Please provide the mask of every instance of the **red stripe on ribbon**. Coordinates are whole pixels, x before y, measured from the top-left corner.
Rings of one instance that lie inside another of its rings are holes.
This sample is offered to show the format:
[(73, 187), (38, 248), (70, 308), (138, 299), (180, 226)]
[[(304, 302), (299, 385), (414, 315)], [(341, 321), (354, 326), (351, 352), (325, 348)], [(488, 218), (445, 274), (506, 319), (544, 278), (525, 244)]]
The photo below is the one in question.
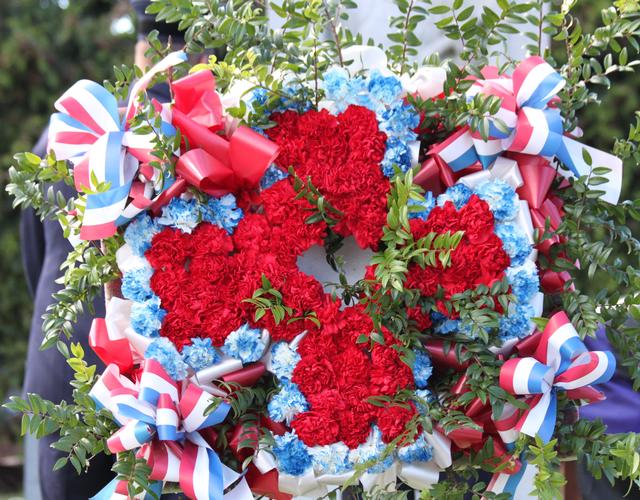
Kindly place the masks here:
[(98, 134), (102, 136), (105, 132), (102, 128), (79, 102), (73, 96), (68, 96), (59, 103), (67, 112), (71, 116)]

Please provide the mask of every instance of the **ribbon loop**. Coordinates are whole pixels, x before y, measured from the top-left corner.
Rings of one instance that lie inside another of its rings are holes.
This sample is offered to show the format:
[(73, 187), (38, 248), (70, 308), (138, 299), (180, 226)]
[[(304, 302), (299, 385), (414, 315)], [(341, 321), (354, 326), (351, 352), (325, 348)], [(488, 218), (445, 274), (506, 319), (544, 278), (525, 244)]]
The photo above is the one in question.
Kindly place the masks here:
[[(186, 60), (185, 52), (179, 51), (168, 55), (134, 84), (124, 118), (120, 120), (117, 99), (103, 87), (87, 79), (77, 82), (56, 101), (55, 108), (59, 111), (51, 117), (49, 132), (49, 149), (53, 150), (58, 160), (68, 160), (74, 165), (74, 180), (77, 191), (86, 192), (86, 203), (80, 235), (81, 239), (89, 240), (106, 238), (115, 234), (117, 227), (126, 222), (146, 208), (151, 203), (140, 200), (141, 196), (145, 198), (153, 196), (148, 190), (137, 188), (133, 201), (129, 201), (131, 189), (137, 182), (136, 177), (140, 162), (149, 161), (155, 134), (139, 134), (129, 126), (137, 108), (137, 97), (149, 84), (155, 75)], [(163, 124), (162, 132), (170, 135), (175, 132), (169, 124)]]
[[(221, 423), (227, 416), (230, 406), (222, 401), (210, 414), (207, 410), (212, 401), (210, 395), (192, 383), (185, 382), (185, 387), (179, 387), (168, 375), (156, 360), (146, 359), (138, 385), (120, 375), (118, 366), (110, 364), (89, 393), (97, 405), (111, 409), (120, 427), (107, 441), (108, 449), (114, 453), (137, 449), (137, 456), (145, 458), (151, 467), (151, 479), (162, 483), (167, 481), (178, 482), (189, 498), (199, 500), (223, 499), (224, 489), (236, 482), (241, 476), (224, 465), (211, 447), (208, 433), (214, 425)], [(109, 494), (118, 483), (111, 482), (95, 498), (111, 498)], [(244, 478), (229, 494), (246, 492), (246, 482)]]
[[(565, 81), (542, 57), (532, 56), (519, 63), (511, 77), (497, 75), (497, 68), (484, 72), (485, 80), (476, 80), (467, 92), (467, 99), (471, 99), (479, 94), (501, 98), (501, 105), (496, 114), (488, 117), (489, 124), (488, 137), (483, 139), (479, 131), (471, 131), (469, 126), (462, 128), (443, 142), (431, 148), (431, 154), (437, 156), (456, 173), (479, 162), (484, 169), (488, 168), (505, 152), (557, 158), (570, 170), (559, 172), (569, 178), (589, 174), (593, 167), (605, 166), (611, 169), (607, 183), (600, 185), (598, 189), (604, 189), (603, 199), (613, 204), (617, 203), (621, 189), (622, 161), (613, 155), (585, 146), (564, 134), (563, 120), (559, 109), (555, 107), (556, 93), (565, 85)], [(587, 149), (593, 160), (591, 165), (585, 162), (582, 152), (583, 148)]]
[[(556, 390), (565, 390), (569, 398), (584, 398), (590, 401), (599, 399), (589, 385), (606, 382), (611, 378), (615, 370), (615, 357), (608, 351), (589, 352), (564, 312), (560, 312), (551, 317), (543, 333), (524, 340), (522, 352), (533, 352), (533, 356), (509, 359), (503, 365), (500, 372), (500, 386), (511, 394), (524, 396), (529, 409), (522, 413), (514, 429), (531, 436), (538, 434), (546, 443), (551, 439), (556, 420)], [(532, 342), (538, 342), (535, 347)]]
[(189, 150), (181, 156), (176, 165), (176, 174), (190, 184), (213, 196), (220, 196), (243, 189), (257, 187), (265, 171), (275, 159), (278, 153), (278, 145), (246, 126), (240, 126), (226, 138), (217, 133), (224, 127), (224, 120), (220, 98), (215, 91), (215, 79), (209, 70), (203, 70), (187, 76), (172, 84), (175, 102), (172, 108), (173, 124), (179, 128)]

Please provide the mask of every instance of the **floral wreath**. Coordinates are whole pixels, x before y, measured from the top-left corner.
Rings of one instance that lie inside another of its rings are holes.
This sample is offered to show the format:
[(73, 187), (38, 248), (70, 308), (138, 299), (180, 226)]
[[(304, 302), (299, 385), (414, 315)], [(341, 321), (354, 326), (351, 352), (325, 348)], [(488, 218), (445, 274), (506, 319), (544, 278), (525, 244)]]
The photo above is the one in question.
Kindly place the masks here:
[[(428, 148), (416, 141), (422, 125), (415, 101), (443, 98), (444, 77), (437, 92), (426, 91), (427, 68), (402, 78), (389, 73), (383, 52), (373, 47), (350, 47), (354, 63), (325, 71), (320, 84), (324, 99), (312, 103), (308, 86), (286, 81), (276, 93), (252, 81), (243, 96), (219, 95), (212, 72), (204, 68), (170, 82), (174, 102), (163, 105), (138, 98), (156, 75), (184, 62), (184, 53), (172, 53), (136, 82), (122, 120), (114, 96), (93, 82), (78, 82), (57, 103), (49, 140), (60, 160), (72, 162), (79, 197), (67, 220), (84, 240), (112, 238), (121, 279), (116, 296), (110, 298), (105, 319), (94, 320), (89, 343), (108, 366), (89, 391), (95, 408), (107, 410), (115, 430), (106, 441), (108, 451), (146, 462), (151, 472), (144, 489), (159, 492), (166, 483), (177, 483), (190, 498), (220, 498), (226, 493), (321, 497), (358, 479), (369, 493), (401, 481), (413, 489), (429, 489), (457, 455), (472, 454), (495, 473), (489, 492), (526, 489), (534, 468), (521, 448), (525, 436), (552, 439), (558, 402), (597, 400), (601, 395), (589, 385), (610, 379), (616, 364), (610, 352), (589, 352), (562, 311), (542, 321), (542, 292), (571, 288), (567, 274), (535, 266), (539, 254), (552, 261), (558, 258), (559, 234), (540, 242), (539, 233), (558, 229), (564, 212), (553, 183), (557, 176), (576, 177), (589, 170), (590, 155), (617, 166), (616, 159), (592, 148), (578, 156), (579, 142), (565, 134), (555, 99), (565, 81), (540, 57), (527, 58), (508, 77), (489, 67), (469, 84), (465, 103), (487, 100), (488, 109)], [(375, 254), (360, 279), (349, 284), (334, 253), (346, 237)], [(315, 246), (322, 246), (341, 280), (332, 293), (300, 267), (300, 258)], [(478, 372), (487, 369), (499, 382), (486, 397), (473, 396)], [(130, 493), (126, 481), (116, 478), (99, 495), (104, 498)], [(613, 170), (602, 197), (616, 199), (620, 181)], [(551, 156), (567, 167), (566, 173), (550, 166)]]
[[(262, 178), (260, 193), (239, 200), (230, 194), (201, 201), (189, 196), (172, 199), (155, 218), (142, 213), (124, 230), (124, 244), (117, 256), (122, 275), (121, 295), (132, 302), (130, 320), (134, 333), (150, 340), (143, 357), (157, 361), (177, 381), (191, 377), (209, 382), (211, 369), (233, 360), (237, 369), (262, 361), (277, 380), (276, 391), (268, 403), (268, 417), (286, 432), (276, 435), (271, 449), (281, 476), (346, 474), (377, 460), (367, 471), (380, 474), (394, 466), (402, 480), (413, 481), (406, 471), (414, 463), (437, 461), (428, 467), (447, 467), (448, 448), (441, 434), (417, 429), (406, 438), (408, 424), (432, 397), (427, 387), (432, 368), (429, 355), (423, 348), (411, 347), (408, 364), (401, 359), (402, 345), (384, 328), (382, 343), (362, 343), (375, 328), (361, 305), (345, 307), (322, 291), (321, 283), (299, 271), (296, 259), (315, 244), (321, 244), (329, 227), (343, 237), (353, 233), (361, 246), (378, 247), (387, 214), (386, 198), (392, 184), (385, 179), (408, 172), (412, 162), (411, 149), (418, 120), (402, 97), (402, 84), (398, 78), (373, 71), (369, 77), (348, 78), (342, 69), (326, 73), (327, 108), (321, 111), (278, 109), (269, 116), (277, 125), (262, 131), (280, 147), (277, 166), (292, 165), (298, 184), (275, 165)], [(454, 330), (465, 334), (465, 320), (447, 305), (456, 294), (502, 280), (517, 299), (500, 318), (499, 338), (514, 341), (533, 332), (531, 318), (540, 314), (530, 303), (539, 293), (531, 224), (515, 190), (519, 185), (512, 166), (506, 165), (500, 179), (497, 168), (489, 175), (466, 176), (435, 199), (431, 194), (411, 205), (410, 227), (415, 240), (433, 234), (461, 232), (448, 264), (415, 263), (407, 270), (406, 287), (416, 289), (427, 302), (442, 288), (442, 299), (416, 306), (410, 315), (422, 331), (432, 326), (443, 336)], [(324, 194), (338, 220), (308, 222), (309, 203), (294, 190), (303, 177)], [(296, 321), (282, 322), (271, 313), (259, 314), (260, 300), (273, 294)], [(326, 150), (342, 152), (343, 157), (322, 159), (329, 167), (316, 160)], [(361, 172), (362, 181), (345, 190), (341, 185)], [(390, 404), (400, 391), (408, 401), (402, 407)], [(397, 451), (388, 452), (388, 445), (401, 439)], [(260, 101), (262, 92), (252, 94), (250, 102)], [(368, 269), (367, 278), (375, 278), (375, 265)], [(363, 143), (371, 149), (363, 154)]]

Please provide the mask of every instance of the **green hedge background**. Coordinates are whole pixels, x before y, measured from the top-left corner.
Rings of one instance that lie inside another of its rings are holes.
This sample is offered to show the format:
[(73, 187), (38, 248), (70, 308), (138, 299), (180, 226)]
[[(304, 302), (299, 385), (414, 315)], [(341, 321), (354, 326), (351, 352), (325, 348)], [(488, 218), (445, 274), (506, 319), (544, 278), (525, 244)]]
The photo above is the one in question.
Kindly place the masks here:
[[(12, 210), (10, 201), (4, 190), (7, 176), (6, 169), (14, 152), (30, 150), (47, 122), (54, 100), (76, 80), (86, 78), (101, 81), (112, 76), (112, 65), (132, 60), (134, 37), (133, 33), (115, 34), (111, 30), (114, 21), (130, 15), (127, 0), (0, 0), (0, 166), (0, 321), (0, 397), (4, 400), (9, 394), (20, 390), (31, 310), (31, 300), (27, 292), (21, 264), (18, 230), (19, 215)], [(617, 78), (611, 91), (604, 92), (601, 106), (593, 106), (582, 113), (581, 125), (584, 130), (584, 141), (594, 146), (609, 149), (615, 136), (627, 136), (629, 123), (635, 120), (634, 111), (640, 109), (639, 75), (631, 73)], [(600, 9), (610, 5), (609, 0), (580, 0), (576, 10), (588, 31), (600, 23)], [(625, 197), (639, 197), (640, 191), (628, 164), (625, 177)], [(14, 439), (15, 435), (6, 424), (7, 414), (3, 412), (1, 420), (0, 442)], [(557, 60), (563, 61), (562, 52), (558, 49)]]

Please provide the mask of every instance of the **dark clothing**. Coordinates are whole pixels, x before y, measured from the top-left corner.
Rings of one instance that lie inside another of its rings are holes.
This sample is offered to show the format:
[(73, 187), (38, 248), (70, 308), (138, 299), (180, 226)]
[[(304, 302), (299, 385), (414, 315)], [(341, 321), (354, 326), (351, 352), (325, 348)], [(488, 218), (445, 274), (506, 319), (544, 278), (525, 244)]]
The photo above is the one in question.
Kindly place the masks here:
[[(607, 433), (612, 434), (635, 432), (640, 432), (640, 420), (637, 416), (640, 409), (640, 393), (634, 391), (626, 369), (619, 364), (614, 375), (610, 381), (597, 387), (605, 394), (606, 400), (580, 407), (580, 418), (588, 420), (601, 419), (607, 426)], [(628, 481), (618, 481), (612, 486), (604, 476), (597, 481), (588, 471), (583, 463), (579, 463), (577, 472), (578, 480), (583, 500), (620, 499), (640, 500), (640, 490), (636, 485), (630, 486)], [(615, 352), (607, 339), (605, 328), (601, 327), (594, 338), (588, 337), (584, 341), (590, 351), (607, 350)]]
[[(72, 388), (69, 383), (73, 376), (73, 372), (55, 347), (44, 351), (39, 350), (43, 337), (42, 328), (42, 316), (49, 305), (53, 303), (52, 295), (62, 287), (54, 281), (63, 274), (59, 269), (72, 247), (64, 237), (61, 227), (57, 221), (40, 221), (33, 210), (29, 209), (22, 214), (21, 227), (22, 257), (29, 289), (34, 298), (34, 310), (29, 339), (24, 388), (25, 393), (36, 393), (47, 399), (57, 403), (63, 400), (68, 402), (72, 401)], [(42, 500), (85, 500), (96, 493), (115, 476), (110, 470), (114, 458), (103, 454), (92, 460), (88, 473), (78, 476), (72, 467), (68, 466), (57, 472), (52, 472), (55, 462), (65, 454), (51, 448), (51, 444), (59, 438), (56, 433), (38, 441), (38, 468), (41, 481)], [(87, 363), (98, 365), (97, 372), (103, 371), (104, 366), (87, 344), (92, 318), (89, 314), (82, 314), (75, 325), (73, 341), (82, 343)], [(46, 153), (46, 132), (34, 150), (35, 154), (43, 157)], [(101, 295), (93, 302), (97, 316), (104, 316), (104, 301)], [(73, 188), (62, 184), (54, 186), (67, 197), (75, 195)]]
[[(640, 394), (634, 390), (626, 368), (618, 364), (615, 373), (610, 381), (597, 387), (607, 396), (604, 401), (590, 404), (580, 408), (580, 417), (589, 420), (601, 419), (607, 426), (607, 433), (612, 434), (633, 432), (640, 433), (640, 420), (637, 416), (640, 409)], [(615, 352), (613, 348), (608, 341), (604, 326), (598, 330), (595, 338), (587, 337), (584, 342), (591, 351), (609, 350)]]
[[(43, 338), (42, 327), (42, 316), (50, 304), (54, 303), (52, 295), (63, 287), (55, 282), (62, 274), (60, 267), (73, 247), (64, 237), (59, 222), (50, 220), (40, 221), (32, 209), (23, 212), (21, 222), (21, 236), (23, 263), (29, 288), (34, 298), (34, 310), (29, 339), (24, 388), (25, 393), (36, 393), (55, 403), (72, 400), (72, 388), (69, 383), (73, 377), (73, 371), (55, 347), (41, 352), (39, 348)], [(51, 444), (57, 440), (57, 434), (40, 439), (38, 452), (40, 487), (43, 500), (85, 500), (100, 491), (115, 475), (111, 470), (113, 457), (102, 454), (92, 459), (88, 473), (78, 476), (71, 465), (53, 473), (53, 465), (63, 454), (51, 448)], [(97, 364), (97, 373), (101, 373), (105, 368), (88, 344), (88, 337), (93, 317), (104, 317), (105, 307), (102, 293), (94, 302), (95, 316), (88, 313), (80, 315), (74, 329), (72, 341), (81, 343), (85, 353), (85, 359), (89, 365)], [(148, 91), (149, 96), (163, 102), (171, 100), (168, 85), (159, 85)], [(45, 130), (34, 149), (34, 153), (42, 157), (46, 155), (47, 135)], [(67, 198), (77, 195), (74, 188), (61, 183), (53, 186)]]

